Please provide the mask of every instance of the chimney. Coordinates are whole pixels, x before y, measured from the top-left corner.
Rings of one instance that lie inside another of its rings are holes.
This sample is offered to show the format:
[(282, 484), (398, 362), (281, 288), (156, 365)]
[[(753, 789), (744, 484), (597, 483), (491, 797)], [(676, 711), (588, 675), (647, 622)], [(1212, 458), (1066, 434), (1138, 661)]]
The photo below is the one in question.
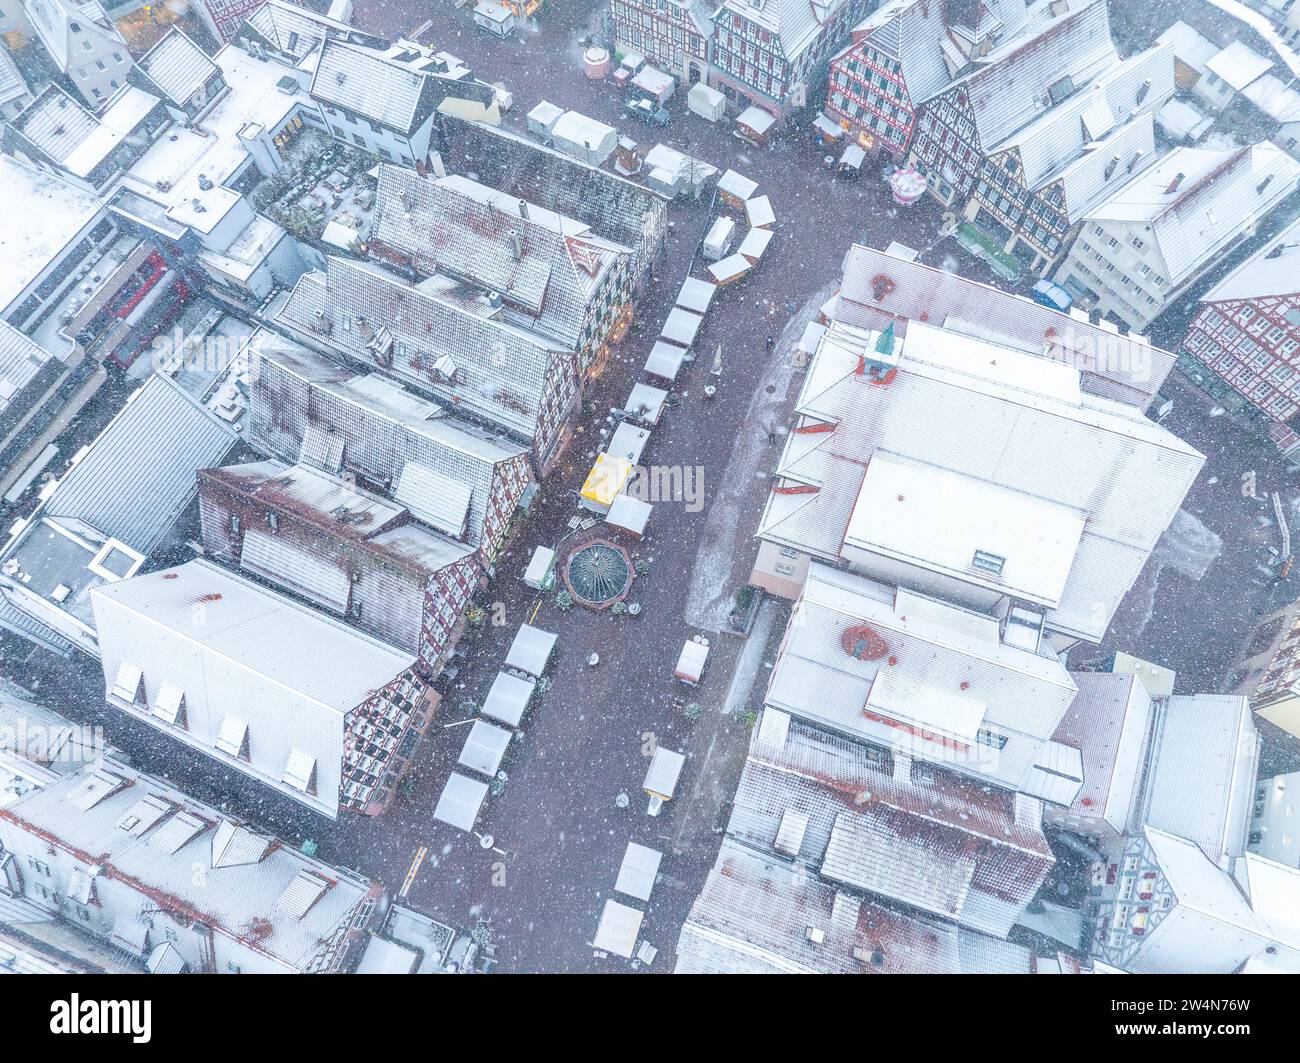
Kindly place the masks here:
[(1121, 158), (1120, 154), (1114, 154), (1104, 170), (1104, 178), (1109, 180), (1119, 163)]
[(520, 233), (516, 230), (511, 230), (508, 235), (509, 240), (511, 244), (512, 254), (515, 261), (521, 261), (523, 254), (523, 243)]
[(1256, 190), (1257, 194), (1262, 194), (1273, 178), (1272, 173), (1271, 175), (1266, 176), (1262, 182), (1256, 186)]
[(1134, 169), (1138, 164), (1144, 154), (1143, 149), (1138, 149), (1133, 156), (1126, 168), (1126, 173), (1132, 173)]
[(1178, 190), (1185, 176), (1184, 172), (1178, 172), (1165, 190), (1165, 194), (1173, 194)]
[(527, 202), (521, 199), (520, 202), (520, 216), (522, 220), (529, 221), (529, 206)]

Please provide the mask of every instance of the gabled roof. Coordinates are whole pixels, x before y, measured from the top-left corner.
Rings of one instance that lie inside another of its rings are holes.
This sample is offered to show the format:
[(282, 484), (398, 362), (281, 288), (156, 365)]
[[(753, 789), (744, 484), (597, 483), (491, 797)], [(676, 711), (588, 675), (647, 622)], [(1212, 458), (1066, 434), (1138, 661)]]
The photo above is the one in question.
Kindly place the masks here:
[(1200, 300), (1204, 303), (1209, 303), (1259, 299), (1300, 293), (1300, 219), (1289, 225), (1205, 293)]
[(437, 79), (390, 60), (374, 51), (329, 38), (324, 41), (311, 86), (311, 97), (321, 103), (338, 105), (405, 135), (413, 133), (436, 106)]
[[(921, 320), (937, 326), (987, 337), (1021, 350), (1071, 364), (1082, 371), (1082, 386), (1087, 392), (1128, 400), (1143, 408), (1163, 382), (1173, 364), (1174, 356), (1134, 336), (1121, 336), (1080, 319), (971, 279), (855, 243), (845, 255), (840, 290), (836, 299), (835, 318), (851, 326), (878, 331), (893, 321), (898, 335), (905, 337), (909, 320)], [(1100, 351), (1114, 351), (1119, 357), (1102, 360)]]
[(21, 393), (36, 377), (39, 372), (55, 357), (24, 334), (6, 322), (0, 321), (0, 417), (7, 412), (11, 404), (20, 399)]
[(1232, 242), (1295, 189), (1300, 173), (1300, 166), (1269, 140), (1255, 145), (1226, 150), (1214, 150), (1183, 147), (1170, 152), (1157, 163), (1087, 215), (1091, 219), (1137, 225), (1151, 231), (1165, 262), (1171, 285), (1177, 285), (1210, 262), (1215, 253)]
[(726, 838), (717, 859), (690, 911), (677, 944), (676, 973), (718, 974), (733, 973), (867, 973), (902, 974), (1029, 973), (1034, 961), (1028, 949), (950, 924), (926, 918), (842, 891), (804, 869)]
[(1179, 904), (1252, 933), (1267, 936), (1267, 929), (1263, 922), (1251, 909), (1249, 902), (1231, 876), (1207, 857), (1195, 843), (1152, 827), (1146, 827), (1144, 834), (1159, 865)]
[(1264, 74), (1242, 90), (1242, 95), (1258, 108), (1265, 115), (1275, 121), (1284, 124), (1300, 121), (1300, 92), (1273, 74)]
[(346, 23), (335, 20), (286, 0), (268, 0), (250, 14), (239, 30), (241, 37), (250, 31), (272, 48), (299, 61), (315, 50), (327, 39), (347, 40), (373, 47), (382, 47), (385, 43), (382, 39), (365, 34)]
[(1270, 69), (1272, 65), (1272, 61), (1255, 52), (1242, 41), (1236, 40), (1221, 50), (1206, 63), (1207, 69), (1218, 77), (1236, 91), (1241, 91)]
[(169, 378), (154, 374), (92, 443), (77, 457), (43, 507), (43, 515), (86, 523), (104, 535), (120, 540), (147, 557), (162, 545), (179, 517), (197, 493), (197, 470), (221, 463), (239, 439), (235, 432)]
[(1245, 853), (1260, 747), (1247, 697), (1207, 695), (1170, 697), (1160, 719), (1153, 752), (1152, 772), (1146, 787), (1143, 823), (1197, 844), (1210, 860), (1222, 864)]
[(20, 97), (29, 92), (28, 86), (12, 57), (7, 49), (0, 49), (0, 104), (6, 104)]
[(1203, 73), (1209, 60), (1219, 53), (1221, 49), (1187, 23), (1180, 20), (1175, 22), (1159, 35), (1158, 42), (1170, 44), (1177, 59), (1199, 73)]
[(1093, 1), (1055, 18), (1029, 34), (1007, 42), (982, 59), (975, 71), (953, 83), (966, 91), (981, 143), (986, 150), (1057, 104), (1052, 97), (1086, 83), (1097, 70), (1113, 64), (1118, 56), (1111, 40), (1107, 4), (1102, 0)]
[[(539, 412), (562, 354), (546, 346), (537, 336), (487, 315), (495, 309), (477, 301), (438, 297), (440, 289), (430, 284), (415, 286), (376, 265), (331, 256), (326, 262), (326, 273), (304, 274), (276, 318), (310, 340), (328, 345), (364, 364), (379, 365), (391, 374), (531, 440), (538, 429)], [(454, 285), (441, 288), (451, 296), (461, 294)], [(379, 342), (389, 345), (386, 354), (375, 347)]]
[(371, 239), (383, 256), (403, 259), (425, 276), (440, 274), (467, 282), (484, 293), (497, 293), (504, 302), (503, 315), (576, 349), (591, 306), (606, 276), (633, 251), (596, 235), (586, 224), (461, 177), (424, 178), (410, 170), (382, 165)]
[(945, 4), (926, 0), (890, 0), (853, 29), (854, 42), (841, 55), (859, 52), (868, 47), (897, 60), (909, 97), (914, 101), (924, 100), (942, 88), (950, 80), (940, 41), (945, 31)]
[[(74, 0), (28, 0), (25, 6), (33, 27), (60, 69), (66, 72), (70, 66), (76, 65), (77, 43), (90, 27), (98, 35), (120, 43), (125, 43), (98, 0), (79, 3)], [(75, 21), (81, 28), (77, 35), (72, 32), (71, 25)]]
[[(920, 766), (880, 760), (880, 752), (791, 719), (784, 733), (769, 740), (760, 721), (736, 793), (727, 833), (738, 841), (774, 856), (784, 820), (794, 813), (808, 821), (785, 854), (819, 868), (822, 878), (948, 918), (973, 929), (1003, 937), (1036, 893), (1055, 860), (1040, 827), (1041, 806), (1036, 801), (983, 785), (938, 767), (928, 768), (922, 780)], [(763, 720), (778, 710), (763, 710)]]
[(165, 97), (178, 104), (186, 103), (219, 69), (216, 63), (179, 28), (173, 28), (137, 61), (137, 66)]
[[(262, 838), (260, 859), (218, 864), (212, 860), (215, 836), (223, 829), (246, 830), (160, 780), (111, 761), (111, 770), (127, 784), (87, 808), (80, 808), (70, 797), (95, 769), (88, 768), (31, 792), (0, 813), (9, 829), (40, 832), (72, 852), (76, 868), (102, 865), (104, 875), (116, 876), (138, 891), (129, 902), (105, 900), (105, 911), (118, 919), (123, 938), (140, 917), (136, 912), (120, 910), (118, 904), (157, 905), (176, 912), (186, 912), (221, 935), (250, 939), (250, 927), (260, 927), (249, 947), (291, 968), (311, 969), (325, 951), (321, 945), (352, 922), (372, 888), (369, 881), (306, 856), (292, 846)], [(310, 873), (329, 883), (329, 887), (303, 914), (278, 908), (275, 902), (300, 875)], [(140, 835), (121, 828), (121, 820), (143, 798), (156, 802), (167, 812)], [(195, 867), (204, 869), (208, 877), (196, 876)]]
[(729, 12), (753, 22), (775, 35), (788, 62), (795, 60), (811, 45), (818, 40), (828, 22), (838, 15), (849, 0), (724, 0), (720, 12)]

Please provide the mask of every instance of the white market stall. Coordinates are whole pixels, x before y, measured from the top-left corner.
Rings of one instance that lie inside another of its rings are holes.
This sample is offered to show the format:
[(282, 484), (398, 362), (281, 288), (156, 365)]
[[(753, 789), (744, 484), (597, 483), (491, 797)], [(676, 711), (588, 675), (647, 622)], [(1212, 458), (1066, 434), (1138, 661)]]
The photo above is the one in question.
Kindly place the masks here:
[(629, 415), (645, 423), (653, 426), (659, 423), (668, 395), (668, 391), (643, 383), (637, 383), (632, 389), (624, 408)]
[(709, 652), (709, 641), (705, 636), (696, 635), (685, 642), (674, 670), (674, 677), (679, 681), (693, 685), (698, 683), (702, 677)]
[(725, 203), (734, 210), (743, 210), (745, 204), (755, 193), (758, 187), (756, 182), (733, 170), (727, 169), (719, 180), (717, 188)]
[(643, 536), (653, 505), (626, 493), (618, 496), (614, 501), (605, 518), (607, 524), (624, 530), (639, 539)]
[(452, 773), (440, 796), (434, 812), (434, 819), (466, 832), (472, 831), (488, 791), (488, 784), (458, 773)]
[(649, 797), (647, 815), (658, 816), (664, 803), (672, 799), (684, 765), (685, 757), (681, 753), (659, 746), (654, 753), (643, 784), (643, 789)]
[(708, 260), (714, 262), (721, 260), (729, 253), (736, 228), (735, 221), (727, 217), (719, 217), (714, 222), (703, 239), (702, 248), (703, 256)]
[(675, 306), (670, 312), (660, 334), (660, 339), (688, 350), (693, 344), (702, 322), (702, 317)]
[(765, 146), (776, 122), (775, 117), (769, 112), (756, 106), (750, 106), (737, 117), (735, 134), (741, 138), (757, 146)]
[(725, 286), (739, 280), (753, 270), (753, 264), (743, 256), (738, 253), (729, 256), (719, 262), (708, 265), (709, 272), (718, 286)]
[(702, 82), (697, 82), (687, 93), (687, 105), (689, 110), (711, 122), (716, 122), (722, 118), (725, 113), (726, 101), (725, 96), (720, 92), (708, 86)]
[(489, 777), (495, 776), (507, 750), (513, 733), (483, 720), (476, 720), (470, 730), (458, 760), (459, 765)]
[(498, 38), (503, 39), (510, 36), (516, 28), (515, 16), (511, 11), (493, 0), (479, 0), (473, 11), (473, 20), (478, 27)]
[(757, 228), (751, 228), (737, 249), (737, 253), (748, 260), (751, 264), (756, 265), (766, 250), (774, 234), (771, 229)]
[(564, 154), (579, 161), (596, 166), (602, 165), (614, 151), (617, 145), (618, 133), (614, 128), (575, 111), (566, 111), (554, 124), (551, 132), (553, 146)]
[(481, 714), (515, 727), (519, 726), (535, 689), (535, 684), (532, 680), (500, 671), (495, 679), (481, 708)]
[(650, 436), (649, 431), (628, 421), (622, 421), (614, 432), (606, 451), (611, 457), (627, 461), (634, 465), (639, 463), (641, 455)]
[(631, 78), (631, 86), (661, 105), (673, 96), (676, 88), (676, 82), (673, 77), (653, 66), (645, 65)]
[(814, 129), (825, 142), (837, 142), (843, 138), (846, 131), (837, 123), (820, 111), (813, 123)]
[(637, 939), (643, 919), (643, 913), (636, 909), (613, 900), (606, 900), (596, 934), (592, 944), (596, 949), (631, 959), (634, 953)]
[(683, 283), (676, 299), (676, 305), (692, 312), (702, 315), (706, 313), (716, 290), (716, 286), (703, 280), (688, 277)]
[(669, 382), (675, 382), (686, 356), (686, 350), (658, 340), (654, 345), (644, 367), (646, 373)]
[(851, 142), (845, 149), (839, 160), (837, 168), (840, 172), (847, 172), (856, 173), (860, 172), (866, 156), (865, 150), (859, 145)]
[(543, 675), (552, 655), (557, 639), (557, 635), (523, 623), (514, 639), (505, 662), (507, 667), (517, 669), (539, 678)]
[(767, 195), (752, 198), (746, 202), (746, 209), (749, 223), (751, 227), (769, 227), (775, 223), (775, 215)]
[(554, 126), (565, 113), (564, 109), (547, 101), (543, 100), (527, 113), (527, 128), (529, 133), (546, 141), (550, 141)]
[(523, 579), (526, 585), (537, 590), (547, 590), (554, 584), (555, 574), (556, 554), (554, 550), (544, 546), (538, 546), (535, 550), (524, 573)]
[(663, 853), (630, 841), (626, 849), (618, 874), (615, 887), (617, 891), (642, 901), (649, 901), (657, 876)]

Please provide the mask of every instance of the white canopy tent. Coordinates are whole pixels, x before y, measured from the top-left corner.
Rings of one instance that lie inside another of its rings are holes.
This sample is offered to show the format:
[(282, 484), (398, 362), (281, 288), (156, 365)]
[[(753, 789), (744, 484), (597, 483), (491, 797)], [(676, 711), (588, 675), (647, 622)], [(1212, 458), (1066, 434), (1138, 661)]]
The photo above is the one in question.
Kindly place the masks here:
[(769, 197), (765, 195), (749, 199), (746, 204), (747, 215), (751, 227), (768, 227), (774, 224), (776, 219)]
[(472, 830), (488, 791), (488, 784), (454, 772), (450, 777), (441, 794), (434, 812), (435, 819), (467, 832)]
[(557, 640), (557, 635), (523, 623), (513, 641), (506, 660), (507, 667), (519, 669), (537, 677), (542, 676), (548, 664)]
[(649, 901), (656, 879), (663, 853), (629, 841), (619, 871), (615, 887), (617, 891), (643, 901)]
[(633, 424), (629, 421), (623, 421), (615, 431), (606, 449), (607, 453), (612, 457), (625, 460), (635, 465), (639, 462), (643, 450), (650, 436), (649, 430)]
[(499, 672), (492, 685), (481, 709), (482, 715), (496, 719), (513, 727), (518, 727), (526, 710), (535, 688), (535, 682), (504, 672)]
[(636, 909), (613, 900), (606, 900), (593, 944), (598, 949), (616, 954), (630, 959), (633, 955), (644, 914)]
[(718, 284), (728, 284), (740, 279), (753, 270), (753, 264), (741, 254), (737, 253), (731, 255), (717, 263), (710, 264), (708, 270)]
[(688, 277), (683, 283), (676, 299), (677, 306), (697, 314), (704, 315), (708, 309), (716, 289), (715, 285), (703, 280)]
[(658, 340), (654, 345), (645, 365), (646, 373), (671, 382), (675, 381), (687, 354), (683, 349)]
[(458, 760), (458, 764), (489, 777), (495, 776), (508, 747), (512, 736), (511, 732), (482, 720), (478, 720), (472, 725)]
[(661, 331), (661, 339), (686, 349), (691, 347), (702, 323), (702, 317), (675, 306), (671, 311)]
[(643, 536), (653, 505), (627, 494), (620, 494), (611, 506), (605, 518), (609, 525), (624, 529), (638, 538)]
[(669, 392), (644, 383), (637, 383), (633, 388), (625, 405), (625, 409), (629, 414), (650, 425), (658, 425)]

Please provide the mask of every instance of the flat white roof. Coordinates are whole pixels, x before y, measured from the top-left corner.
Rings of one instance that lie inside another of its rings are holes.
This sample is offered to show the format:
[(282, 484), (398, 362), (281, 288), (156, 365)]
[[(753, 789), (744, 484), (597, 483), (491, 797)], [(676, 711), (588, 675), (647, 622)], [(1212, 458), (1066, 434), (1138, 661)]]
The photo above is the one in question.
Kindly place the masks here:
[(534, 676), (540, 677), (546, 668), (557, 639), (557, 635), (524, 623), (520, 628), (512, 644), (506, 660), (506, 666), (520, 669)]
[(1048, 396), (1078, 407), (1082, 401), (1079, 369), (1041, 357), (1024, 353), (983, 339), (936, 327), (912, 319), (908, 324), (902, 347), (903, 356), (991, 381), (1013, 390)]
[(641, 500), (627, 494), (620, 494), (612, 504), (605, 518), (608, 524), (625, 529), (639, 536), (643, 534), (653, 507), (650, 503)]
[(667, 798), (673, 794), (684, 764), (685, 756), (681, 753), (660, 746), (656, 750), (642, 785), (645, 790)]
[(974, 741), (987, 707), (984, 702), (961, 694), (955, 685), (952, 691), (913, 680), (896, 669), (882, 668), (877, 672), (871, 686), (865, 707), (893, 720), (917, 724), (921, 728), (968, 743)]
[(684, 348), (689, 348), (694, 341), (702, 323), (702, 317), (679, 307), (673, 307), (660, 333), (662, 339)]
[[(1053, 607), (1059, 603), (1083, 533), (1087, 514), (1028, 494), (934, 466), (878, 451), (871, 456), (845, 536), (845, 546), (878, 553)], [(985, 558), (986, 566), (975, 565), (977, 551)]]
[(516, 728), (521, 721), (535, 688), (534, 682), (503, 672), (499, 672), (492, 685), (481, 709), (483, 715), (497, 719)]
[(441, 794), (434, 812), (435, 819), (467, 832), (472, 830), (488, 790), (487, 784), (458, 773), (452, 773)]
[(709, 265), (708, 270), (718, 283), (726, 283), (739, 278), (752, 270), (753, 264), (739, 253), (735, 253), (720, 261)]
[(765, 195), (749, 199), (746, 204), (747, 215), (750, 225), (756, 227), (764, 227), (772, 225), (776, 220), (775, 215), (768, 196)]
[(643, 450), (650, 436), (650, 431), (625, 421), (618, 426), (605, 450), (611, 457), (626, 460), (635, 466), (639, 461)]
[(650, 374), (671, 381), (675, 381), (686, 355), (686, 350), (661, 341), (656, 341), (653, 347), (645, 365), (645, 371)]
[(755, 132), (761, 135), (770, 129), (776, 121), (775, 117), (769, 112), (756, 106), (750, 106), (739, 115), (736, 120), (737, 124), (746, 126)]
[(642, 420), (657, 425), (669, 392), (644, 383), (638, 383), (633, 387), (625, 406), (627, 411)]
[(628, 958), (632, 958), (643, 917), (643, 913), (636, 909), (612, 900), (606, 900), (593, 944), (596, 948)]
[(676, 299), (676, 305), (690, 311), (701, 315), (705, 314), (716, 291), (716, 285), (706, 281), (694, 278), (688, 277), (683, 283)]
[(728, 169), (719, 180), (718, 185), (719, 191), (735, 197), (746, 202), (754, 193), (758, 186), (756, 182), (734, 170)]
[(508, 731), (482, 720), (478, 720), (472, 725), (458, 760), (458, 764), (489, 777), (495, 776), (512, 737), (512, 732)]
[(629, 842), (618, 873), (615, 889), (620, 892), (643, 901), (649, 901), (662, 858), (662, 853), (634, 842)]

